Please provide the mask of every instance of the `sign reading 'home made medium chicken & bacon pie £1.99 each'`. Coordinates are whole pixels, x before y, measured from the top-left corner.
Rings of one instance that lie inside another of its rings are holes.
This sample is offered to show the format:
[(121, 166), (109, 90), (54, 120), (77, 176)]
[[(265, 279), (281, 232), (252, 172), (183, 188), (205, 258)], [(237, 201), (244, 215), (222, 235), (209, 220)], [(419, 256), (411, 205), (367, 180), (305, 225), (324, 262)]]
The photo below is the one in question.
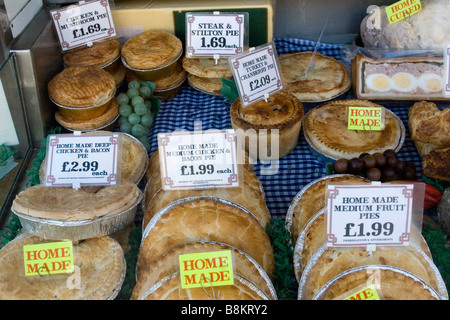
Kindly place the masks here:
[(421, 225), (423, 209), (424, 184), (403, 184), (374, 183), (361, 185), (353, 184), (327, 184), (327, 218), (326, 229), (327, 237), (326, 242), (327, 246), (342, 247), (377, 245), (391, 245), (402, 246), (418, 240), (417, 233)]
[(236, 135), (233, 129), (228, 130), (186, 131), (179, 131), (171, 133), (158, 133), (158, 145), (161, 174), (161, 183), (164, 190), (205, 188), (228, 187), (235, 187), (239, 186), (238, 155), (238, 148), (236, 148)]
[(218, 59), (221, 57), (230, 56), (243, 52), (244, 48), (248, 47), (248, 12), (238, 13), (208, 12), (201, 12), (197, 13), (186, 13), (186, 53), (187, 57), (212, 57)]
[(50, 11), (59, 39), (62, 50), (64, 51), (85, 45), (90, 45), (96, 41), (102, 40), (116, 36), (116, 32), (109, 5), (109, 1), (101, 0), (95, 0), (91, 1), (80, 1), (79, 4), (75, 4), (53, 10)]
[(272, 42), (255, 48), (251, 48), (247, 51), (241, 54), (236, 55), (229, 58), (229, 63), (232, 70), (241, 101), (242, 106), (245, 107), (253, 103), (263, 99), (267, 100), (269, 95), (281, 90), (284, 88), (283, 80), (276, 50)]

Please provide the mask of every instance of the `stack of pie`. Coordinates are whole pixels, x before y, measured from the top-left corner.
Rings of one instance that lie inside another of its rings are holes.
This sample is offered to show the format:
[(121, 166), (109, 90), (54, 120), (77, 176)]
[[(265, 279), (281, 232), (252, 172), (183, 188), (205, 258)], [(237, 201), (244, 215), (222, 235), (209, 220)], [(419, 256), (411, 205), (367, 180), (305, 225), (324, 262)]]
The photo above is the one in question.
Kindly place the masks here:
[(411, 136), (420, 156), (422, 156), (422, 167), (424, 175), (436, 179), (446, 181), (450, 181), (450, 164), (448, 160), (450, 156), (450, 107), (440, 110), (435, 103), (427, 101), (422, 101), (414, 103), (408, 110), (409, 123), (409, 129)]
[[(228, 188), (212, 188), (181, 190), (164, 190), (161, 186), (161, 174), (158, 150), (150, 156), (149, 163), (145, 176), (147, 180), (142, 207), (144, 212), (143, 227), (143, 234), (137, 262), (137, 284), (133, 295), (133, 299), (183, 299), (188, 296), (201, 298), (205, 291), (192, 289), (188, 291), (178, 288), (179, 282), (167, 279), (176, 276), (178, 255), (184, 252), (195, 252), (213, 251), (217, 249), (234, 248), (236, 263), (246, 265), (245, 269), (237, 268), (235, 285), (223, 291), (222, 299), (227, 296), (236, 299), (247, 297), (260, 298), (265, 296), (275, 299), (268, 275), (274, 271), (274, 261), (273, 250), (265, 228), (270, 222), (270, 214), (266, 206), (264, 192), (259, 180), (253, 171), (251, 164), (247, 162), (238, 166), (243, 175), (238, 187)], [(175, 295), (164, 293), (162, 297), (158, 293), (147, 294), (154, 286), (161, 287), (158, 291), (169, 290)], [(224, 295), (229, 289), (232, 296)], [(255, 267), (261, 271), (255, 273)]]
[(31, 245), (42, 244), (53, 242), (27, 233), (22, 233), (3, 247), (0, 251), (0, 266), (2, 270), (0, 277), (0, 300), (113, 300), (119, 292), (125, 278), (126, 264), (121, 246), (114, 240), (108, 236), (98, 237), (77, 242), (73, 242), (73, 250), (74, 272), (70, 273), (50, 274), (44, 269), (36, 276), (26, 276), (24, 264), (24, 245)]
[[(150, 264), (140, 275), (139, 280), (133, 290), (131, 300), (154, 299), (161, 299), (160, 292), (168, 295), (168, 291), (173, 291), (174, 297), (166, 296), (165, 299), (182, 299), (188, 296), (192, 297), (192, 290), (198, 295), (197, 299), (208, 300), (208, 291), (190, 289), (189, 290), (178, 288), (179, 283), (173, 283), (166, 278), (176, 277), (179, 281), (179, 255), (184, 254), (211, 252), (223, 250), (228, 250), (232, 252), (234, 267), (234, 275), (242, 279), (246, 279), (255, 286), (253, 287), (246, 286), (246, 282), (241, 281), (237, 281), (230, 292), (228, 287), (225, 291), (221, 291), (226, 287), (219, 288), (219, 299), (239, 299), (238, 295), (234, 296), (228, 296), (229, 293), (236, 291), (234, 294), (242, 295), (242, 290), (241, 286), (255, 297), (259, 294), (275, 300), (277, 297), (271, 281), (266, 272), (248, 255), (244, 252), (226, 244), (208, 241), (190, 242), (174, 248), (173, 248), (157, 260)], [(164, 286), (156, 291), (155, 287), (159, 287), (164, 282)]]
[[(340, 300), (347, 299), (362, 300), (367, 299), (364, 294), (356, 297), (358, 293), (369, 288), (375, 288), (377, 295), (380, 300), (439, 300), (444, 299), (434, 289), (418, 277), (404, 270), (395, 267), (379, 265), (369, 265), (361, 267), (353, 268), (335, 277), (319, 290), (313, 298), (315, 300)], [(367, 296), (370, 298), (376, 299), (376, 297)]]
[(264, 227), (270, 220), (270, 214), (266, 205), (264, 192), (261, 184), (258, 178), (252, 169), (247, 165), (240, 166), (242, 177), (238, 187), (228, 188), (212, 188), (173, 190), (163, 190), (161, 183), (161, 174), (158, 151), (156, 151), (150, 156), (149, 165), (145, 175), (147, 182), (144, 192), (143, 209), (144, 214), (143, 221), (143, 229), (155, 214), (165, 206), (176, 200), (191, 197), (208, 196), (222, 198), (236, 203), (242, 206), (254, 214)]
[(80, 47), (67, 51), (63, 55), (63, 60), (66, 67), (77, 67), (90, 66), (102, 68), (112, 74), (115, 80), (116, 86), (119, 86), (125, 78), (125, 68), (120, 59), (121, 43), (115, 38), (109, 38), (109, 39), (98, 41), (89, 46), (88, 45)]
[[(230, 108), (231, 127), (236, 130), (238, 138), (242, 147), (252, 158), (264, 160), (277, 160), (287, 155), (296, 148), (298, 142), (304, 111), (302, 103), (294, 96), (285, 90), (281, 90), (271, 95), (265, 100), (258, 101), (248, 106), (243, 106), (240, 97), (233, 101)], [(260, 147), (266, 145), (265, 149)]]
[(303, 102), (313, 102), (330, 100), (346, 92), (351, 86), (351, 80), (345, 65), (331, 57), (315, 52), (307, 51), (281, 55), (279, 59), (282, 74), (286, 84), (286, 89)]
[(156, 84), (155, 93), (161, 100), (166, 100), (175, 96), (179, 91), (187, 75), (182, 68), (180, 59), (183, 51), (182, 41), (171, 33), (161, 30), (148, 30), (128, 39), (123, 45), (121, 50), (122, 60), (127, 69), (127, 80), (150, 81)]
[[(443, 284), (443, 280), (439, 272), (431, 259), (420, 249), (415, 248), (411, 246), (398, 246), (392, 247), (388, 246), (380, 247), (377, 246), (376, 250), (369, 252), (363, 247), (358, 248), (354, 247), (333, 247), (327, 248), (323, 247), (316, 252), (306, 266), (303, 272), (299, 285), (299, 289), (298, 298), (302, 300), (312, 300), (319, 290), (334, 278), (351, 269), (364, 266), (375, 265), (381, 265), (395, 267), (410, 273), (419, 278), (431, 287), (444, 299), (448, 299), (448, 294)], [(407, 289), (413, 293), (415, 284), (406, 281), (403, 285), (403, 290)]]
[(119, 117), (119, 109), (114, 97), (116, 89), (116, 85), (114, 77), (108, 72), (98, 67), (89, 66), (87, 67), (68, 67), (64, 69), (52, 78), (48, 84), (48, 91), (50, 99), (57, 105), (58, 110), (55, 114), (56, 120), (66, 129), (79, 131), (101, 129), (113, 122)]
[(388, 149), (398, 150), (402, 145), (404, 137), (404, 126), (400, 119), (393, 113), (389, 110), (385, 108), (384, 125), (381, 130), (352, 130), (348, 129), (348, 109), (350, 106), (359, 107), (376, 107), (381, 108), (382, 106), (366, 100), (351, 99), (349, 100), (339, 100), (328, 102), (313, 108), (305, 115), (303, 128), (305, 136), (312, 149), (328, 159), (338, 159), (342, 158), (349, 159), (360, 156), (363, 152), (373, 154), (379, 152), (383, 152)]
[[(300, 281), (301, 276), (304, 269), (307, 264), (311, 259), (311, 257), (326, 243), (326, 213), (324, 209), (322, 209), (315, 214), (310, 218), (302, 229), (295, 244), (294, 253), (294, 270), (297, 281)], [(425, 254), (431, 258), (431, 254), (428, 245), (423, 237), (420, 238), (420, 248)]]
[[(137, 282), (146, 280), (145, 274), (154, 269), (154, 265), (170, 251), (194, 242), (209, 241), (221, 243), (235, 248), (250, 256), (269, 276), (274, 270), (274, 256), (269, 237), (261, 223), (249, 211), (238, 205), (227, 200), (211, 197), (194, 197), (176, 201), (165, 207), (156, 214), (147, 225), (144, 231), (138, 256), (137, 265)], [(169, 289), (171, 291), (178, 291), (177, 287)], [(181, 289), (180, 295), (185, 294)], [(179, 285), (179, 279), (177, 283), (172, 285)]]
[(222, 78), (230, 79), (232, 76), (232, 72), (227, 59), (223, 58), (216, 60), (212, 58), (198, 58), (185, 56), (182, 60), (183, 68), (187, 71), (188, 75), (187, 77), (190, 85), (197, 90), (210, 94), (218, 95), (222, 86)]
[[(155, 85), (154, 96), (163, 101), (168, 100), (176, 96), (179, 92), (187, 76), (187, 72), (183, 69), (180, 59), (176, 63), (175, 71), (167, 74), (167, 75), (153, 81), (151, 82)], [(126, 76), (127, 82), (134, 80), (139, 82), (143, 82), (143, 80), (137, 77), (135, 73), (134, 73), (127, 69)]]

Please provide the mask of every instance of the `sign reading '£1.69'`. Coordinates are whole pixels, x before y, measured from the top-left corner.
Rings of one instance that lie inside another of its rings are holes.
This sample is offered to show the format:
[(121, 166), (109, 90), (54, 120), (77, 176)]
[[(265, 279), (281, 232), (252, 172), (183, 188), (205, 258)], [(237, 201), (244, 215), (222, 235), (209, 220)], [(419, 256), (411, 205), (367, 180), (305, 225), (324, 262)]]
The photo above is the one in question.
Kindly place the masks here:
[(246, 43), (246, 30), (248, 13), (190, 13), (186, 14), (186, 51), (188, 57), (202, 57), (229, 56), (243, 52)]
[(114, 26), (110, 10), (108, 1), (100, 0), (93, 0), (95, 1), (84, 2), (77, 5), (71, 5), (67, 7), (50, 11), (58, 35), (62, 50), (64, 51), (116, 36), (116, 32)]
[(413, 201), (414, 195), (418, 195), (418, 190), (414, 190), (415, 186), (406, 184), (360, 185), (347, 184), (349, 185), (328, 185), (327, 200), (327, 245), (338, 247), (377, 245), (409, 245), (411, 238), (411, 222), (413, 218)]

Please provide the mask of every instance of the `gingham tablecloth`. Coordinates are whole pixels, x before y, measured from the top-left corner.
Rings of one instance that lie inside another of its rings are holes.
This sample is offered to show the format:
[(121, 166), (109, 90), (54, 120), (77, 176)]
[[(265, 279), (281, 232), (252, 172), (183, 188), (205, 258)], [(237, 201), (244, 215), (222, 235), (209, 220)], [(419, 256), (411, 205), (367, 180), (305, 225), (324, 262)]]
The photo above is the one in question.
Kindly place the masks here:
[[(163, 101), (159, 112), (154, 122), (150, 135), (151, 152), (157, 151), (157, 134), (171, 132), (178, 130), (185, 130), (192, 131), (200, 126), (201, 130), (216, 129), (227, 129), (231, 128), (229, 112), (230, 103), (225, 97), (206, 94), (190, 87), (186, 82), (177, 96), (167, 101)], [(297, 147), (288, 155), (279, 160), (277, 174), (264, 174), (269, 165), (260, 163), (255, 164), (254, 169), (262, 184), (266, 195), (267, 206), (273, 218), (280, 217), (285, 218), (289, 205), (301, 188), (310, 182), (327, 174), (325, 163), (312, 154), (302, 132)], [(420, 177), (421, 171), (421, 160), (411, 139), (407, 128), (409, 104), (395, 103), (379, 103), (395, 113), (404, 123), (406, 130), (406, 138), (403, 146), (397, 156), (403, 160), (415, 163)], [(278, 55), (302, 51), (312, 51), (316, 47), (316, 42), (299, 39), (291, 38), (287, 39), (274, 39)], [(340, 60), (342, 47), (338, 45), (326, 44), (319, 44), (318, 52)], [(353, 98), (352, 93), (349, 92), (338, 99), (348, 99)], [(305, 113), (311, 108), (315, 106), (314, 104), (304, 104)]]

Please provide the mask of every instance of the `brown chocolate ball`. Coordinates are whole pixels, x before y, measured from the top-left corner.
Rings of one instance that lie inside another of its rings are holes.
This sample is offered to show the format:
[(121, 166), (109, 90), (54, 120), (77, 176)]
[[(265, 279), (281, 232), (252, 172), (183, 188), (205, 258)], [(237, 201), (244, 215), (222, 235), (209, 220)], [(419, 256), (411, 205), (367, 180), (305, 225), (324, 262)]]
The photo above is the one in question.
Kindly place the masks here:
[(339, 159), (335, 161), (334, 166), (334, 171), (337, 173), (346, 173), (349, 169), (349, 161), (346, 159)]

